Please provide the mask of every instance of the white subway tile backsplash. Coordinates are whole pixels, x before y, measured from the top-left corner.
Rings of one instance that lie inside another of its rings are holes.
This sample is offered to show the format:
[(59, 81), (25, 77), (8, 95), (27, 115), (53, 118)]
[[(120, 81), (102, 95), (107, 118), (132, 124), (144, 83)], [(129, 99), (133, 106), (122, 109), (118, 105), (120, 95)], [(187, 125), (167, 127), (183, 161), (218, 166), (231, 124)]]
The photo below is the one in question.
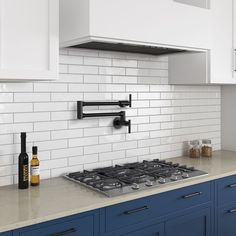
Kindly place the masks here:
[[(220, 149), (221, 144), (220, 129), (221, 118), (220, 114), (221, 92), (220, 86), (168, 86), (168, 57), (164, 56), (160, 57), (140, 54), (69, 48), (60, 50), (60, 75), (58, 80), (50, 82), (0, 83), (0, 186), (17, 183), (17, 170), (18, 156), (20, 149), (20, 132), (27, 131), (27, 151), (31, 157), (32, 145), (37, 145), (39, 149), (39, 158), (41, 162), (41, 178), (57, 177), (68, 172), (79, 171), (112, 165), (158, 158), (168, 158), (182, 155), (185, 148), (183, 144), (187, 140), (208, 138), (212, 140), (214, 149)], [(126, 110), (127, 119), (131, 119), (131, 127), (132, 133), (127, 134), (127, 126), (117, 130), (112, 127), (114, 117), (77, 119), (76, 101), (111, 101), (128, 100), (130, 92), (132, 96), (132, 107), (121, 108), (117, 106), (97, 107), (84, 107), (84, 112), (105, 112)]]

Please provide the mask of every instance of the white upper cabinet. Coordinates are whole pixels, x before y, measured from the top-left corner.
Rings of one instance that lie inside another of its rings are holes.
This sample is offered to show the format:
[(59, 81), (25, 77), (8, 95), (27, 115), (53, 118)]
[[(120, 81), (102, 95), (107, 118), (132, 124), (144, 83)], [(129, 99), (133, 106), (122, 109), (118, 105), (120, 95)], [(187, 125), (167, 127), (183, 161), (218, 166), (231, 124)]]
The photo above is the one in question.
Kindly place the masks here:
[(59, 24), (59, 4), (58, 0), (0, 0), (0, 80), (8, 81), (11, 80), (47, 80), (56, 79), (58, 75), (59, 39), (58, 22)]
[(236, 79), (233, 72), (234, 70), (234, 55), (233, 36), (234, 32), (233, 28), (234, 4), (234, 0), (226, 0), (222, 1), (218, 0), (211, 0), (211, 7), (212, 17), (211, 24), (212, 38), (211, 43), (212, 45), (210, 53), (210, 72), (209, 83), (214, 84), (214, 83), (219, 84), (236, 84)]
[[(177, 62), (177, 58), (174, 56), (170, 56), (169, 64), (170, 68), (170, 83), (173, 84), (236, 84), (236, 73), (234, 73), (235, 67), (235, 59), (236, 39), (236, 13), (235, 0), (211, 0), (209, 5), (211, 14), (210, 21), (210, 26), (209, 31), (211, 40), (210, 41), (210, 47), (205, 58), (203, 53), (201, 57), (197, 54), (193, 55), (195, 59), (188, 60), (188, 64), (186, 64), (186, 60), (183, 60), (187, 57), (179, 57)], [(190, 74), (188, 69), (184, 70), (185, 66), (188, 66), (188, 68), (194, 68), (194, 65), (188, 65), (194, 62), (195, 66), (198, 70), (193, 70), (193, 75)], [(181, 70), (174, 65), (176, 62), (180, 65)], [(207, 58), (206, 65), (202, 62)], [(201, 61), (198, 59), (202, 57)], [(184, 0), (178, 0), (181, 1), (186, 1)]]
[(173, 47), (201, 49), (210, 49), (210, 36), (209, 32), (210, 22), (210, 13), (209, 9), (185, 4), (172, 0), (118, 0), (60, 0), (60, 43), (61, 47), (76, 45), (92, 41), (146, 44)]

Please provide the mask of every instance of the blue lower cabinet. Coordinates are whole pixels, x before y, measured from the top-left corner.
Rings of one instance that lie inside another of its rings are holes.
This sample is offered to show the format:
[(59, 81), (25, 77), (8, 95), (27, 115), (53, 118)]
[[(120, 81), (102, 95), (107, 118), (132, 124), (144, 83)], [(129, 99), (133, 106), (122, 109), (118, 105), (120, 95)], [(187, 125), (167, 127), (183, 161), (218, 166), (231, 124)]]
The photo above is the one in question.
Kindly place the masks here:
[(150, 226), (146, 228), (140, 229), (142, 230), (138, 230), (128, 233), (123, 234), (120, 236), (164, 236), (164, 224), (157, 224), (159, 225)]
[(218, 232), (218, 236), (235, 236), (236, 234), (236, 203), (234, 203), (220, 208), (218, 209), (217, 220)]
[[(199, 210), (193, 209), (191, 213), (182, 216), (176, 217), (172, 220), (168, 220), (165, 225), (165, 236), (212, 236), (212, 225), (211, 212), (211, 208), (206, 208)], [(230, 236), (227, 234), (223, 235), (226, 236)]]
[(12, 236), (12, 232), (10, 231), (11, 232), (0, 233), (0, 236)]
[(75, 216), (68, 217), (40, 224), (27, 227), (17, 230), (15, 230), (13, 235), (16, 236), (97, 236), (99, 231), (98, 224), (99, 221), (97, 213), (88, 213), (86, 214), (82, 214)]

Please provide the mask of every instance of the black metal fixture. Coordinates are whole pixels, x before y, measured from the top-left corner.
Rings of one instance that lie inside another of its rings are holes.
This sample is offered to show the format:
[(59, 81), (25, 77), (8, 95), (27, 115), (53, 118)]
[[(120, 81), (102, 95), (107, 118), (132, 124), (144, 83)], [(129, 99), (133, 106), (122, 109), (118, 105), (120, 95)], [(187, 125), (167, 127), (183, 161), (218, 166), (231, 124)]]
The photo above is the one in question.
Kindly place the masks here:
[(115, 102), (111, 101), (112, 102), (91, 102), (77, 101), (77, 118), (80, 119), (91, 117), (116, 117), (113, 122), (113, 124), (114, 128), (119, 129), (124, 126), (128, 126), (128, 132), (131, 133), (131, 122), (129, 119), (127, 122), (126, 118), (126, 114), (125, 111), (116, 112), (98, 113), (83, 113), (83, 107), (86, 106), (107, 106), (116, 105), (120, 107), (124, 107), (128, 106), (131, 107), (132, 105), (132, 96), (130, 93), (129, 98), (129, 100), (123, 100)]

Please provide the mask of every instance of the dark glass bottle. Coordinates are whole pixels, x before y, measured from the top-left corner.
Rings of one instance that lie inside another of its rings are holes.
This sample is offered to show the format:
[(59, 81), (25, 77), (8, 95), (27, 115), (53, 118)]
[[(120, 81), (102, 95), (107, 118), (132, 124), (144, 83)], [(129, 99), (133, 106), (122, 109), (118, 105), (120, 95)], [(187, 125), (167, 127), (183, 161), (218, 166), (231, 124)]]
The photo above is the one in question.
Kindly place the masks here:
[(18, 165), (19, 169), (18, 176), (18, 185), (19, 189), (27, 189), (29, 186), (29, 163), (28, 156), (26, 152), (26, 133), (21, 133), (21, 152), (19, 156), (19, 161)]

